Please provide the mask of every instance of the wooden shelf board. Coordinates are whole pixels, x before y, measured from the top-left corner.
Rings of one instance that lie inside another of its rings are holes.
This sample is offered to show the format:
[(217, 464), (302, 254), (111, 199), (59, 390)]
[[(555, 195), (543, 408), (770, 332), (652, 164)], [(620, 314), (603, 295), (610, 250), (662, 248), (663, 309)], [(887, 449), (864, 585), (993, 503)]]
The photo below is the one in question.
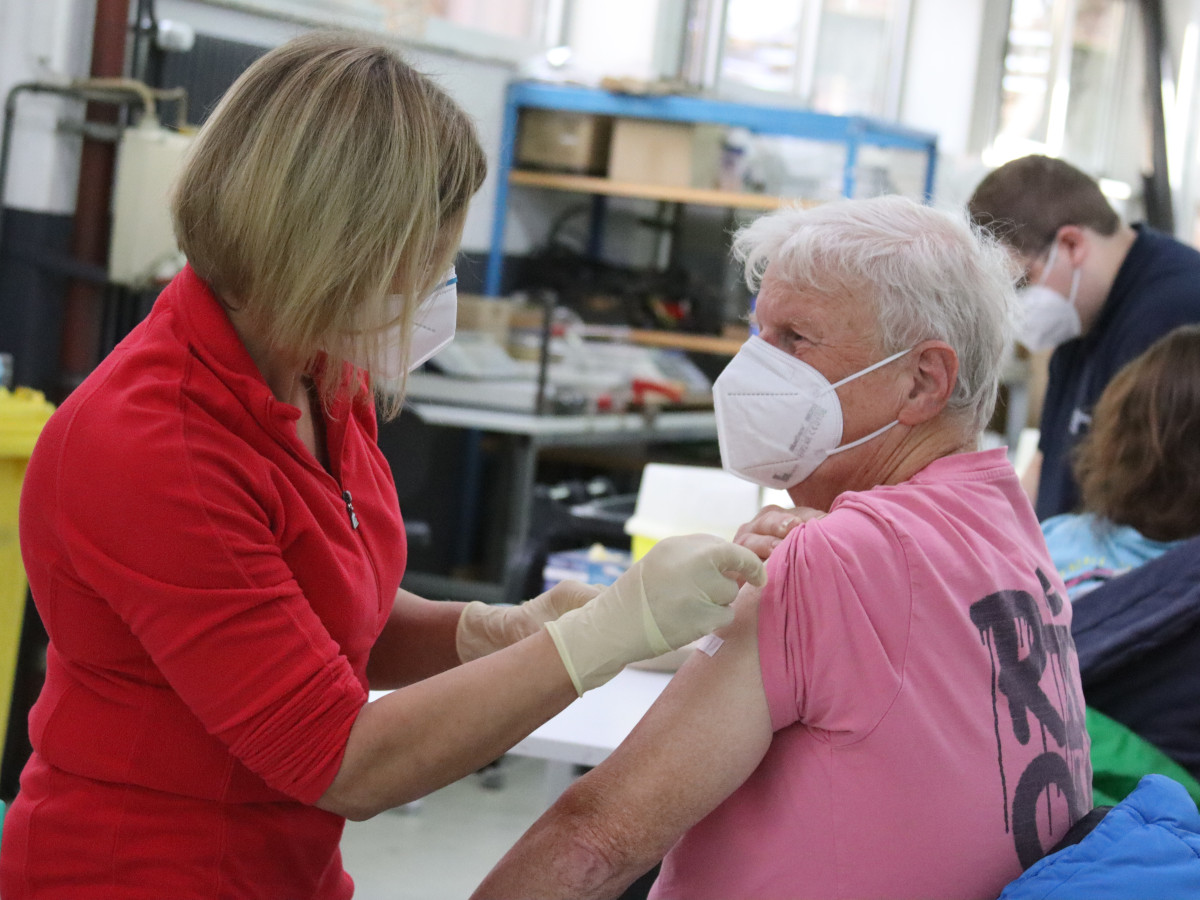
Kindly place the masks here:
[(677, 187), (613, 181), (607, 178), (525, 170), (511, 170), (510, 184), (557, 190), (723, 207), (765, 210), (773, 210), (785, 205), (810, 206), (813, 202), (762, 194), (753, 194), (687, 187)]
[(687, 351), (729, 356), (735, 355), (745, 342), (741, 339), (715, 336), (662, 331), (631, 329), (628, 334), (629, 341), (637, 345), (676, 349)]

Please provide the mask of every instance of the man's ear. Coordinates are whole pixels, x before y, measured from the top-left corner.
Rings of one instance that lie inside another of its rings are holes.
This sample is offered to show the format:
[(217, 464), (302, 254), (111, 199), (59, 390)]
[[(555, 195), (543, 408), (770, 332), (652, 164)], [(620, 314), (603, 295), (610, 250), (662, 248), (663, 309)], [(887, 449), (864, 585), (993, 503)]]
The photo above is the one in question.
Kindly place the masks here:
[(1065, 225), (1060, 228), (1055, 239), (1062, 241), (1062, 249), (1073, 268), (1080, 268), (1087, 259), (1092, 246), (1085, 228), (1075, 225)]
[(918, 343), (911, 353), (915, 363), (910, 371), (911, 381), (907, 395), (897, 417), (903, 425), (913, 426), (926, 422), (940, 414), (945, 407), (956, 385), (958, 368), (957, 353), (943, 341), (930, 340)]

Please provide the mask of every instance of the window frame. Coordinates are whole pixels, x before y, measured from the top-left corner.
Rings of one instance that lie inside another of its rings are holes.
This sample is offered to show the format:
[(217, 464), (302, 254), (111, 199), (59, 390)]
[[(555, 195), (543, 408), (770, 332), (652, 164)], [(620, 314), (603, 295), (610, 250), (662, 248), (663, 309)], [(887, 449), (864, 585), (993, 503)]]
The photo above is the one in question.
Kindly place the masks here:
[[(825, 12), (825, 0), (793, 0), (799, 5), (796, 40), (797, 64), (790, 91), (773, 91), (726, 79), (723, 75), (723, 60), (727, 37), (727, 10), (723, 6), (719, 24), (720, 31), (716, 59), (712, 69), (711, 81), (707, 85), (723, 96), (746, 99), (787, 97), (800, 104), (810, 105), (817, 81), (818, 49)], [(903, 95), (903, 85), (909, 34), (912, 24), (912, 0), (893, 0), (895, 7), (889, 24), (886, 42), (887, 72), (879, 110), (860, 113), (872, 118), (895, 120), (899, 118)]]
[(523, 40), (468, 27), (431, 15), (425, 18), (423, 28), (411, 31), (395, 31), (386, 29), (384, 12), (370, 0), (190, 0), (200, 5), (224, 8), (273, 20), (308, 26), (348, 26), (391, 37), (417, 48), (514, 66), (545, 51), (557, 42), (565, 9), (570, 0), (532, 0), (541, 7), (534, 14), (542, 37)]

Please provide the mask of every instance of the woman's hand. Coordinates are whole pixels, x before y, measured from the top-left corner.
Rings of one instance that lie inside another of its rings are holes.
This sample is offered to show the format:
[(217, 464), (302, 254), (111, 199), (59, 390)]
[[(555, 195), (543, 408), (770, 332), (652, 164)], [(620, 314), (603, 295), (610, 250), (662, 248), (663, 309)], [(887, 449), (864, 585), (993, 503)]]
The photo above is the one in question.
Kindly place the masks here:
[(766, 560), (774, 549), (791, 530), (805, 521), (821, 518), (827, 514), (814, 508), (800, 507), (787, 510), (773, 504), (765, 507), (749, 522), (739, 527), (734, 538), (734, 543), (751, 550), (762, 560)]
[(662, 655), (730, 623), (734, 614), (728, 607), (746, 581), (760, 587), (766, 582), (766, 572), (754, 552), (710, 535), (698, 534), (661, 540), (611, 586), (604, 588), (594, 600), (546, 625), (579, 695), (608, 681), (628, 663)]
[(467, 604), (459, 619), (456, 634), (456, 647), (460, 661), (465, 663), (503, 648), (535, 633), (547, 623), (585, 604), (601, 591), (600, 587), (566, 579), (534, 598), (518, 605), (490, 605), (477, 601)]

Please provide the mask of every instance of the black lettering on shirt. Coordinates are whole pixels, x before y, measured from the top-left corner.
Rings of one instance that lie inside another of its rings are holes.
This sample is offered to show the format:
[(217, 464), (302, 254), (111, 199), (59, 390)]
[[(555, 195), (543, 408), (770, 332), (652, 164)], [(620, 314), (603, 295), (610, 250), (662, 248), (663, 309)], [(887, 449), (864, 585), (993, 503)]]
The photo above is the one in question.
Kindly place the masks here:
[[(1053, 787), (1066, 796), (1072, 819), (1083, 815), (1082, 800), (1087, 794), (1087, 746), (1084, 712), (1072, 690), (1068, 667), (1076, 652), (1068, 627), (1044, 621), (1037, 600), (1025, 590), (1004, 590), (985, 596), (970, 607), (971, 618), (991, 650), (993, 669), (993, 707), (1000, 781), (1004, 797), (1005, 826), (1013, 831), (1015, 849), (1022, 866), (1027, 867), (1043, 855), (1038, 832), (1038, 798), (1046, 797), (1047, 828), (1052, 827), (1049, 792)], [(1019, 776), (1010, 802), (1003, 750), (1003, 732), (1008, 731), (1022, 745), (1030, 743), (1036, 723), (1043, 750)], [(1060, 613), (1065, 602), (1039, 568), (1036, 573), (1051, 615)], [(1041, 684), (1047, 666), (1052, 666), (1055, 697), (1048, 696)], [(997, 691), (1005, 696), (1008, 718), (1002, 722)]]

